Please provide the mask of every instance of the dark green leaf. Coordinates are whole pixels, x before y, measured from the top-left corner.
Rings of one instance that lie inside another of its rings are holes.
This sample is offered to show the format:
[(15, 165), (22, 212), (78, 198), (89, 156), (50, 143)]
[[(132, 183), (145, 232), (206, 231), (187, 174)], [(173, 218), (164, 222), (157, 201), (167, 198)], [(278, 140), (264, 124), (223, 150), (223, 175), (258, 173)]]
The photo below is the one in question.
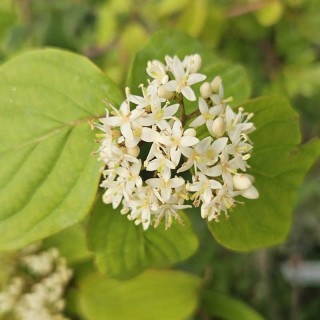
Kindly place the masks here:
[(54, 247), (58, 249), (61, 255), (66, 258), (69, 263), (73, 264), (91, 258), (92, 254), (87, 248), (85, 233), (84, 227), (79, 224), (77, 224), (58, 233), (44, 240), (42, 247), (45, 248), (50, 248)]
[(88, 234), (89, 247), (94, 251), (96, 258), (96, 262), (99, 270), (109, 276), (121, 278), (129, 278), (147, 268), (154, 267), (166, 266), (185, 259), (191, 255), (196, 251), (198, 245), (198, 241), (192, 229), (186, 216), (181, 214), (185, 225), (180, 225), (176, 220), (168, 230), (164, 230), (163, 224), (156, 229), (152, 227), (145, 231), (141, 226), (137, 226), (124, 216), (120, 214), (119, 210), (113, 210), (111, 206), (103, 203), (99, 200), (95, 207), (89, 223)]
[(259, 189), (260, 197), (256, 200), (244, 200), (245, 204), (237, 206), (230, 214), (230, 220), (221, 219), (220, 223), (212, 222), (208, 224), (211, 231), (217, 240), (225, 246), (235, 250), (249, 250), (265, 246), (269, 246), (281, 243), (285, 238), (291, 224), (291, 218), (296, 200), (298, 190), (306, 173), (320, 154), (320, 141), (316, 140), (301, 147), (297, 147), (300, 142), (300, 133), (297, 113), (291, 107), (285, 99), (278, 97), (266, 97), (254, 100), (243, 105), (244, 109), (255, 114), (253, 120), (257, 129), (251, 136), (254, 143), (253, 153), (249, 163), (253, 167), (249, 170), (256, 178), (254, 185)]

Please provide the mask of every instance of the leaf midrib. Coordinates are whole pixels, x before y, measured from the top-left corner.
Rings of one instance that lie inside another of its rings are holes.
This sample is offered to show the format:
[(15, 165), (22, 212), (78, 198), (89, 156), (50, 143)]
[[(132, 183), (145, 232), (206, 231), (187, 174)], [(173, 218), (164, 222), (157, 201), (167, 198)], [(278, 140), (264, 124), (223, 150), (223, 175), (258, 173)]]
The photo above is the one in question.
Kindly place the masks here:
[(97, 120), (103, 117), (103, 115), (99, 115), (101, 116), (95, 116), (76, 120), (72, 122), (56, 128), (52, 131), (47, 133), (46, 134), (29, 141), (18, 145), (16, 147), (9, 149), (0, 152), (0, 156), (4, 155), (8, 153), (16, 151), (22, 148), (24, 148), (32, 145), (33, 144), (37, 144), (50, 138), (58, 134), (62, 131), (69, 128), (74, 129), (71, 127), (77, 127), (75, 126), (80, 125), (86, 122), (88, 122), (88, 126), (91, 121), (96, 120)]

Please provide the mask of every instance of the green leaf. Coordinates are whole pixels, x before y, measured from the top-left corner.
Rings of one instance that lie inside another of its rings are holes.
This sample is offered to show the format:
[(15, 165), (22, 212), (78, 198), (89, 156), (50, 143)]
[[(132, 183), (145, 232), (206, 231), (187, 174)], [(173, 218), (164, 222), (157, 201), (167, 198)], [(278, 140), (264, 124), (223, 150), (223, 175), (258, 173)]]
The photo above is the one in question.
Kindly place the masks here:
[[(212, 52), (204, 48), (200, 42), (190, 36), (180, 32), (169, 30), (171, 31), (162, 31), (155, 34), (142, 50), (138, 51), (131, 69), (128, 80), (128, 85), (133, 93), (137, 94), (141, 94), (138, 88), (141, 83), (146, 84), (148, 77), (146, 71), (147, 61), (157, 59), (163, 62), (166, 55), (177, 55), (181, 60), (187, 55), (198, 53), (202, 58), (202, 67), (200, 71), (206, 75), (209, 82), (217, 75), (221, 75), (225, 90), (225, 96), (234, 96), (233, 104), (239, 104), (247, 100), (250, 96), (251, 88), (248, 77), (244, 69), (238, 65), (230, 63), (218, 57)], [(190, 113), (198, 107), (196, 102), (187, 104), (187, 109)], [(194, 87), (197, 92), (199, 85)]]
[(185, 225), (181, 225), (176, 221), (173, 222), (172, 227), (165, 231), (162, 223), (156, 230), (152, 227), (145, 231), (140, 226), (136, 226), (132, 221), (128, 221), (127, 217), (120, 214), (119, 210), (113, 210), (111, 206), (103, 203), (99, 199), (94, 209), (88, 227), (88, 236), (89, 248), (95, 253), (96, 261), (99, 271), (111, 277), (124, 278), (129, 278), (141, 272), (146, 268), (155, 267), (167, 266), (185, 259), (194, 253), (198, 246), (198, 241), (194, 233), (186, 216), (181, 215)]
[(185, 6), (181, 16), (178, 21), (178, 25), (177, 26), (179, 30), (182, 30), (195, 37), (200, 35), (203, 31), (206, 22), (207, 16), (210, 11), (207, 0), (199, 0), (197, 1), (191, 1)]
[(244, 303), (231, 297), (221, 293), (209, 291), (208, 290), (204, 292), (202, 302), (203, 306), (207, 313), (211, 316), (217, 317), (222, 320), (264, 320), (259, 314)]
[(266, 5), (261, 9), (255, 12), (255, 16), (258, 21), (262, 26), (267, 27), (271, 26), (277, 23), (281, 18), (284, 12), (285, 8), (283, 4), (279, 1), (273, 1)]
[(105, 107), (102, 100), (107, 97), (112, 102), (120, 101), (121, 94), (115, 85), (87, 59), (71, 53), (53, 49), (45, 49), (26, 53), (11, 60), (0, 68), (0, 138), (0, 249), (16, 249), (55, 233), (82, 220), (89, 210), (94, 200), (100, 176), (100, 165), (95, 157), (90, 154), (98, 148), (94, 141), (94, 133), (89, 126), (88, 122), (103, 116)]
[(92, 257), (92, 253), (88, 250), (86, 240), (85, 231), (84, 227), (79, 224), (68, 228), (44, 240), (42, 246), (44, 248), (50, 248), (54, 247), (58, 249), (61, 255), (61, 256), (65, 257), (70, 264), (77, 263)]
[(186, 273), (175, 271), (159, 271), (153, 270), (144, 273), (128, 281), (120, 281), (93, 274), (86, 278), (80, 283), (79, 305), (86, 320), (103, 320), (107, 319), (118, 320), (130, 319), (149, 320), (181, 320), (185, 319), (192, 314), (196, 307), (197, 303), (197, 297), (200, 286), (200, 279), (196, 277)]
[(244, 200), (245, 204), (237, 206), (230, 214), (230, 220), (221, 219), (220, 223), (212, 222), (208, 224), (210, 230), (219, 243), (234, 250), (246, 251), (261, 247), (275, 245), (283, 242), (288, 232), (291, 222), (291, 217), (297, 197), (297, 193), (305, 175), (320, 154), (320, 139), (299, 147), (300, 135), (298, 115), (284, 98), (277, 97), (266, 97), (253, 100), (243, 105), (245, 110), (254, 113), (253, 120), (257, 129), (251, 136), (254, 143), (252, 158), (248, 161), (252, 168), (248, 171), (256, 177), (254, 184), (259, 191), (260, 197), (256, 200)]

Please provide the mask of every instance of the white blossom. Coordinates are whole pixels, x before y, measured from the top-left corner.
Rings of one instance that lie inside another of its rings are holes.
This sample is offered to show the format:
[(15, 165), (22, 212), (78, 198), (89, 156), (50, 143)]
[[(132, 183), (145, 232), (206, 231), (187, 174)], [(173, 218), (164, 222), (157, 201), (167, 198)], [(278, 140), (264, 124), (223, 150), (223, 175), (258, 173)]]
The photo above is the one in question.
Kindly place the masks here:
[(195, 101), (196, 99), (195, 93), (191, 87), (194, 84), (203, 81), (206, 77), (205, 75), (198, 73), (190, 73), (189, 69), (184, 67), (182, 62), (178, 58), (177, 56), (174, 56), (171, 66), (170, 66), (174, 79), (165, 84), (164, 87), (169, 91), (180, 93), (187, 99), (191, 101)]
[(14, 275), (5, 289), (0, 294), (0, 319), (3, 315), (8, 320), (8, 315), (18, 320), (67, 320), (68, 318), (63, 315), (63, 311), (65, 304), (64, 295), (66, 287), (72, 276), (72, 272), (68, 267), (65, 259), (61, 257), (57, 249), (53, 248), (39, 252), (39, 248), (34, 246), (29, 246), (32, 249), (22, 250), (15, 261), (14, 272), (18, 272), (22, 267), (24, 272), (19, 271), (19, 277)]
[[(103, 132), (98, 135), (100, 142), (98, 159), (105, 165), (102, 169), (103, 179), (100, 186), (105, 189), (102, 200), (114, 208), (122, 207), (120, 211), (137, 225), (142, 225), (144, 231), (152, 225), (156, 228), (163, 220), (166, 229), (170, 227), (174, 220), (183, 223), (178, 211), (194, 206), (200, 208), (201, 217), (210, 221), (218, 221), (222, 213), (228, 218), (229, 211), (239, 203), (238, 198), (256, 199), (260, 196), (253, 184), (255, 178), (247, 173), (250, 167), (248, 163), (253, 147), (249, 134), (256, 129), (251, 121), (253, 114), (245, 112), (243, 108), (236, 110), (228, 104), (233, 98), (225, 98), (221, 77), (217, 76), (210, 82), (203, 82), (198, 93), (194, 90), (193, 85), (206, 79), (205, 75), (199, 73), (203, 61), (199, 54), (191, 54), (181, 60), (176, 56), (165, 56), (165, 63), (155, 60), (148, 62), (147, 73), (151, 78), (146, 80), (147, 86), (140, 85), (141, 95), (130, 94), (130, 89), (126, 88), (126, 99), (120, 106), (118, 110), (107, 102), (106, 116), (95, 126)], [(186, 114), (186, 100), (197, 101), (198, 109)]]
[(160, 136), (159, 141), (162, 144), (168, 147), (170, 147), (170, 157), (172, 162), (177, 166), (180, 160), (181, 156), (181, 150), (184, 148), (189, 147), (194, 145), (199, 142), (198, 138), (191, 136), (186, 135), (183, 131), (183, 129), (181, 121), (177, 119), (173, 124), (171, 134), (169, 135), (164, 135)]
[(212, 135), (212, 131), (213, 121), (217, 115), (221, 112), (222, 108), (221, 106), (217, 106), (209, 108), (207, 103), (201, 96), (199, 99), (199, 110), (201, 114), (190, 123), (191, 128), (192, 127), (198, 127), (203, 125), (206, 124), (208, 130)]

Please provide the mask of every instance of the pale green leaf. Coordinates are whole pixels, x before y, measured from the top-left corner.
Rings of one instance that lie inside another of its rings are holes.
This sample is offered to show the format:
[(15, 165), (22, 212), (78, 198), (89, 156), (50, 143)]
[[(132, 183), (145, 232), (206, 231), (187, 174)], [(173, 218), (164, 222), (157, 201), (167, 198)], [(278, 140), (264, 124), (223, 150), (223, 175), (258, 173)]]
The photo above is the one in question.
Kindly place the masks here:
[(108, 276), (120, 278), (129, 278), (147, 268), (167, 266), (185, 259), (193, 254), (196, 250), (198, 245), (198, 241), (190, 225), (188, 218), (182, 214), (184, 225), (180, 225), (177, 221), (173, 221), (172, 227), (165, 231), (163, 224), (155, 228), (151, 227), (145, 232), (141, 226), (137, 226), (131, 221), (124, 216), (120, 214), (119, 210), (113, 210), (111, 206), (103, 203), (99, 199), (94, 209), (88, 227), (88, 240), (90, 249), (95, 253), (96, 259), (96, 263), (100, 271)]
[(245, 110), (254, 113), (253, 121), (258, 129), (251, 135), (254, 145), (252, 157), (249, 161), (251, 167), (249, 171), (256, 179), (254, 183), (260, 194), (259, 199), (255, 200), (242, 199), (245, 203), (236, 207), (230, 214), (230, 219), (220, 219), (220, 223), (212, 222), (207, 225), (217, 240), (225, 246), (235, 250), (251, 250), (259, 247), (275, 245), (284, 241), (290, 227), (292, 214), (297, 197), (298, 190), (306, 173), (320, 154), (320, 141), (316, 140), (301, 147), (297, 147), (300, 142), (300, 134), (298, 116), (286, 100), (279, 97), (266, 97), (253, 100), (243, 105)]
[(206, 23), (207, 17), (210, 11), (207, 0), (200, 0), (196, 1), (190, 1), (186, 7), (185, 5), (185, 9), (182, 13), (181, 17), (179, 18), (177, 28), (182, 31), (186, 32), (193, 36), (198, 36), (201, 34)]
[(203, 295), (203, 302), (202, 300), (203, 307), (210, 316), (217, 317), (222, 320), (264, 320), (259, 314), (244, 303), (229, 296), (224, 294), (207, 290)]
[(268, 27), (273, 25), (277, 23), (281, 18), (284, 12), (285, 8), (285, 6), (279, 1), (273, 1), (268, 4), (263, 6), (260, 10), (256, 11), (255, 14), (256, 18), (261, 25), (265, 27)]
[(42, 246), (44, 249), (53, 247), (58, 249), (61, 255), (61, 256), (65, 257), (70, 264), (81, 262), (91, 257), (92, 253), (88, 250), (86, 240), (85, 229), (82, 225), (78, 224), (68, 228), (54, 235), (43, 240)]
[(151, 270), (140, 275), (128, 281), (120, 281), (93, 274), (84, 279), (80, 284), (79, 305), (86, 320), (104, 320), (108, 319), (117, 320), (137, 319), (142, 320), (184, 320), (193, 313), (197, 305), (198, 293), (200, 286), (200, 279), (196, 277), (186, 273), (175, 271), (161, 271)]
[(0, 199), (0, 249), (16, 249), (55, 233), (80, 221), (88, 212), (94, 200), (100, 176), (99, 169), (101, 165), (91, 153), (97, 149), (94, 133), (88, 123), (104, 115), (105, 106), (102, 101), (106, 97), (114, 103), (121, 100), (121, 94), (115, 85), (97, 68), (87, 59), (71, 53), (53, 49), (45, 49), (26, 53), (11, 60), (0, 68)]

